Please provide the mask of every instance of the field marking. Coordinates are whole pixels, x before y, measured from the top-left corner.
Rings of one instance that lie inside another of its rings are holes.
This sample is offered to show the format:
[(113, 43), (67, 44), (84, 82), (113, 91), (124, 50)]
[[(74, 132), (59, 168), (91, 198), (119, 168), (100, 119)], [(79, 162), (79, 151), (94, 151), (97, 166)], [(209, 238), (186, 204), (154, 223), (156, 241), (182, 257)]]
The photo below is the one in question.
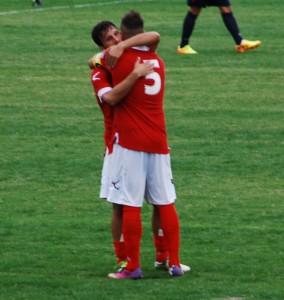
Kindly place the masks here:
[[(77, 9), (90, 7), (103, 6), (113, 5), (127, 3), (133, 2), (133, 0), (122, 0), (118, 1), (103, 2), (95, 3), (81, 4), (76, 5), (58, 6), (44, 8), (44, 7), (25, 10), (13, 10), (5, 12), (0, 12), (0, 16), (5, 16), (17, 14), (26, 13), (35, 13), (48, 11), (52, 10), (56, 10), (73, 9)], [(138, 2), (151, 2), (154, 0), (135, 0), (136, 4)]]

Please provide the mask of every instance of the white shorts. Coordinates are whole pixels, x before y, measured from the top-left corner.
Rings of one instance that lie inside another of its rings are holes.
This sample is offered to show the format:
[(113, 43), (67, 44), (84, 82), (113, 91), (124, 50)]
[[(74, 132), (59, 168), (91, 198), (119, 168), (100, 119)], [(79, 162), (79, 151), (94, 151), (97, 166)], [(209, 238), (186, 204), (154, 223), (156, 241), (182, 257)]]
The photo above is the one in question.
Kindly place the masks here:
[(109, 190), (108, 201), (114, 203), (142, 208), (144, 197), (148, 203), (156, 205), (167, 205), (173, 203), (176, 198), (176, 194), (174, 186), (169, 154), (158, 154), (135, 151), (127, 149), (115, 144), (112, 157), (111, 186)]
[(105, 199), (108, 197), (109, 191), (111, 184), (111, 176), (110, 178), (111, 172), (111, 166), (112, 154), (109, 154), (109, 152), (107, 148), (106, 149), (101, 176), (101, 180), (100, 197)]

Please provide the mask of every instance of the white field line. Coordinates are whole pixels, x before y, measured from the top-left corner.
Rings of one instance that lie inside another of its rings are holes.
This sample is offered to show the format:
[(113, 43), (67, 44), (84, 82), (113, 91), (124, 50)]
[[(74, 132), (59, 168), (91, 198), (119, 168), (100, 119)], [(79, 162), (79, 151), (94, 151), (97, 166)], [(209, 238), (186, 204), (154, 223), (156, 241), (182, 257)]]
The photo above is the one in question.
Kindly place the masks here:
[(121, 1), (116, 1), (102, 2), (85, 4), (77, 5), (73, 5), (59, 6), (35, 8), (26, 10), (13, 10), (4, 12), (0, 12), (0, 16), (5, 16), (17, 14), (28, 13), (35, 13), (48, 11), (55, 10), (74, 9), (86, 8), (90, 7), (105, 6), (114, 5), (134, 2), (132, 3), (143, 2), (151, 2), (154, 0), (119, 0)]

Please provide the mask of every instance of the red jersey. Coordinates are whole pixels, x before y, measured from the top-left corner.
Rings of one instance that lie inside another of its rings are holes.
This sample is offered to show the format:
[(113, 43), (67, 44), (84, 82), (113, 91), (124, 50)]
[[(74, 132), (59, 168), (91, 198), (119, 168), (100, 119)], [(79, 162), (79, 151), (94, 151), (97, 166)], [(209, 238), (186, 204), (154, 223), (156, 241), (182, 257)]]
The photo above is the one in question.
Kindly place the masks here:
[(104, 69), (100, 67), (95, 67), (95, 68), (91, 74), (91, 80), (94, 90), (96, 96), (97, 102), (101, 109), (104, 116), (104, 137), (106, 148), (107, 146), (110, 154), (112, 152), (113, 136), (113, 107), (103, 102), (101, 98), (103, 94), (111, 90), (112, 89), (111, 82), (110, 74)]
[[(143, 61), (150, 60), (154, 65), (154, 71), (145, 77), (139, 79), (131, 90), (124, 99), (115, 106), (113, 127), (117, 143), (123, 147), (132, 150), (152, 153), (165, 154), (169, 153), (169, 148), (167, 142), (166, 127), (163, 107), (164, 87), (165, 79), (164, 64), (162, 60), (158, 57), (156, 53), (143, 50), (140, 46), (126, 50), (120, 59), (119, 59), (115, 68), (109, 70), (112, 77), (112, 82), (114, 86), (126, 78), (131, 73), (138, 56)], [(102, 60), (102, 65), (106, 67), (105, 56)]]

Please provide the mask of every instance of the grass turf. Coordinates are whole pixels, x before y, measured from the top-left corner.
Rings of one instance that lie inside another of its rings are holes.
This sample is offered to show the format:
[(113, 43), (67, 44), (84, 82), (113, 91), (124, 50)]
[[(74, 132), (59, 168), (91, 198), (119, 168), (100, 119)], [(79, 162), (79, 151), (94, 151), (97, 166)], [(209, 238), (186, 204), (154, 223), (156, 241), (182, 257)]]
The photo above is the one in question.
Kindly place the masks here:
[[(260, 4), (258, 0), (233, 2), (234, 11), (244, 37), (248, 39), (260, 39), (264, 44), (258, 49), (242, 54), (235, 53), (233, 42), (226, 30), (216, 9), (208, 8), (202, 12), (191, 40), (191, 46), (200, 53), (194, 56), (178, 56), (176, 52), (186, 8), (184, 1), (102, 1), (95, 3), (87, 0), (67, 1), (43, 1), (43, 8), (31, 8), (31, 3), (13, 0), (0, 3), (1, 104), (0, 235), (0, 299), (115, 299), (119, 297), (130, 299), (282, 299), (284, 294), (281, 279), (283, 275), (283, 168), (283, 77), (282, 0), (274, 1), (275, 10), (270, 3)], [(157, 30), (162, 35), (158, 53), (165, 61), (167, 70), (165, 107), (173, 170), (178, 198), (176, 203), (181, 223), (181, 262), (191, 265), (192, 271), (181, 278), (173, 279), (153, 269), (154, 252), (150, 228), (151, 206), (143, 207), (143, 222), (144, 228), (141, 257), (145, 279), (138, 281), (111, 281), (106, 278), (114, 263), (109, 222), (112, 208), (98, 198), (103, 147), (103, 126), (101, 113), (96, 104), (89, 78), (87, 60), (96, 50), (89, 36), (92, 26), (103, 19), (109, 19), (118, 24), (122, 15), (130, 9), (140, 10), (144, 18), (146, 30)]]

